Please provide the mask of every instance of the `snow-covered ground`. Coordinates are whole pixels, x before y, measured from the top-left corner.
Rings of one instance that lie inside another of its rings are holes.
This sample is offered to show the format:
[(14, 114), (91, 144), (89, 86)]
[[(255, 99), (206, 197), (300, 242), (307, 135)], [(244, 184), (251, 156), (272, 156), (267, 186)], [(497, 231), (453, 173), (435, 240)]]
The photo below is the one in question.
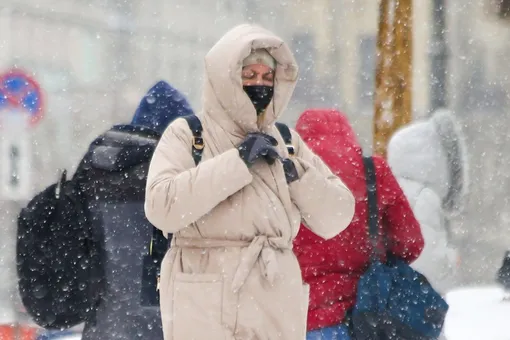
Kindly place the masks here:
[(447, 294), (446, 299), (450, 306), (445, 322), (445, 327), (444, 329), (447, 340), (510, 340), (510, 300), (503, 301), (505, 295), (502, 289), (496, 286), (480, 286), (476, 287), (467, 287), (455, 289)]

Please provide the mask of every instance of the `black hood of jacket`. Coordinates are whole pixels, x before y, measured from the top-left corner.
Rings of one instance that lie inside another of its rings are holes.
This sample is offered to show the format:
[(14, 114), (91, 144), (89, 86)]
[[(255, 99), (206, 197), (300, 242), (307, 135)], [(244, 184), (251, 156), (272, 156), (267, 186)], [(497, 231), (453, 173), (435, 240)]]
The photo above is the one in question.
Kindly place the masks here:
[(92, 168), (110, 172), (121, 172), (144, 163), (149, 162), (155, 149), (160, 137), (159, 133), (145, 127), (130, 125), (116, 125), (100, 136), (90, 145), (87, 153), (84, 158), (82, 163), (79, 168), (89, 169)]

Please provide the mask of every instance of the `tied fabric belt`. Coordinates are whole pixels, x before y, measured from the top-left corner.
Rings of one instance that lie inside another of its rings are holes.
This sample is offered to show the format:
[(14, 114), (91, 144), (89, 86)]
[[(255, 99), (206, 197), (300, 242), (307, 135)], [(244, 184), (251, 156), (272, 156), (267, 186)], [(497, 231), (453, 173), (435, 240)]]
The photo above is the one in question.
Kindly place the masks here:
[(275, 251), (288, 250), (292, 249), (291, 243), (279, 237), (270, 237), (262, 235), (263, 236), (257, 236), (251, 241), (240, 241), (226, 240), (190, 238), (178, 238), (174, 237), (172, 241), (172, 246), (183, 248), (221, 248), (236, 247), (245, 248), (242, 253), (239, 265), (234, 275), (232, 283), (232, 288), (235, 293), (238, 292), (245, 282), (251, 270), (257, 261), (260, 262), (264, 277), (268, 282), (272, 284), (278, 271), (278, 264)]

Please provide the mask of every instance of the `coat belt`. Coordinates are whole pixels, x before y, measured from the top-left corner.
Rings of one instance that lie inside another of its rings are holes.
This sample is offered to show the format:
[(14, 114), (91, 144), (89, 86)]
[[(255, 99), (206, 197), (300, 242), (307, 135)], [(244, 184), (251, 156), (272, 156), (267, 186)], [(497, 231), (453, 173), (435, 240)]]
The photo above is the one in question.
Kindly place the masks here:
[(238, 267), (234, 275), (232, 283), (232, 288), (235, 293), (239, 291), (244, 284), (251, 270), (258, 260), (262, 269), (262, 273), (265, 279), (271, 284), (274, 282), (276, 275), (279, 271), (278, 264), (276, 257), (276, 251), (291, 250), (292, 246), (288, 241), (278, 237), (270, 237), (263, 235), (254, 237), (251, 241), (220, 240), (216, 239), (186, 238), (182, 238), (174, 237), (172, 241), (172, 246), (183, 248), (210, 248), (237, 247), (244, 248), (241, 257)]

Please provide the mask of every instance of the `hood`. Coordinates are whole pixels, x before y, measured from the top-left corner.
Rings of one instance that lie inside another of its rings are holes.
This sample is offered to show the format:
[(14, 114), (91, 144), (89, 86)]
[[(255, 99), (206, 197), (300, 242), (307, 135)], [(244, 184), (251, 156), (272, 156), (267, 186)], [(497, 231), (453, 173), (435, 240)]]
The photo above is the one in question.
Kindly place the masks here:
[(156, 131), (143, 127), (131, 125), (117, 125), (96, 139), (90, 146), (86, 156), (84, 157), (84, 161), (87, 167), (112, 172), (124, 171), (130, 168), (150, 161), (160, 136)]
[(162, 134), (168, 125), (177, 118), (188, 115), (193, 114), (193, 111), (183, 94), (164, 81), (158, 81), (148, 92), (141, 101), (135, 113), (131, 123), (133, 125), (145, 127), (149, 128)]
[[(291, 51), (282, 39), (265, 29), (256, 25), (244, 24), (234, 28), (225, 34), (212, 48), (205, 57), (205, 66), (206, 70), (203, 100), (203, 110), (225, 130), (232, 134), (241, 135), (252, 132), (268, 129), (280, 116), (286, 107), (292, 95), (297, 80), (298, 70), (297, 64)], [(243, 89), (241, 78), (243, 60), (250, 54), (252, 50), (265, 48), (276, 61), (274, 93), (272, 100), (266, 109), (262, 119), (258, 123), (256, 111), (250, 99)]]
[(362, 149), (358, 142), (354, 131), (346, 116), (342, 113), (334, 109), (312, 109), (306, 111), (301, 115), (296, 124), (296, 130), (304, 141), (310, 148), (315, 153), (325, 162), (335, 175), (339, 176), (351, 191), (355, 197), (364, 197), (365, 183), (364, 169), (362, 165)]
[(452, 215), (462, 211), (464, 200), (467, 195), (469, 183), (468, 176), (468, 160), (464, 137), (456, 120), (452, 113), (446, 110), (437, 110), (431, 118), (411, 124), (396, 132), (388, 144), (388, 162), (395, 176), (419, 182), (435, 191), (441, 197), (444, 212)]
[(347, 117), (342, 113), (334, 109), (309, 109), (302, 113), (296, 124), (296, 130), (302, 138), (309, 146), (313, 148), (315, 144), (320, 143), (324, 141), (333, 146), (340, 152), (345, 153), (355, 152), (361, 154), (361, 147), (357, 140), (356, 135)]

